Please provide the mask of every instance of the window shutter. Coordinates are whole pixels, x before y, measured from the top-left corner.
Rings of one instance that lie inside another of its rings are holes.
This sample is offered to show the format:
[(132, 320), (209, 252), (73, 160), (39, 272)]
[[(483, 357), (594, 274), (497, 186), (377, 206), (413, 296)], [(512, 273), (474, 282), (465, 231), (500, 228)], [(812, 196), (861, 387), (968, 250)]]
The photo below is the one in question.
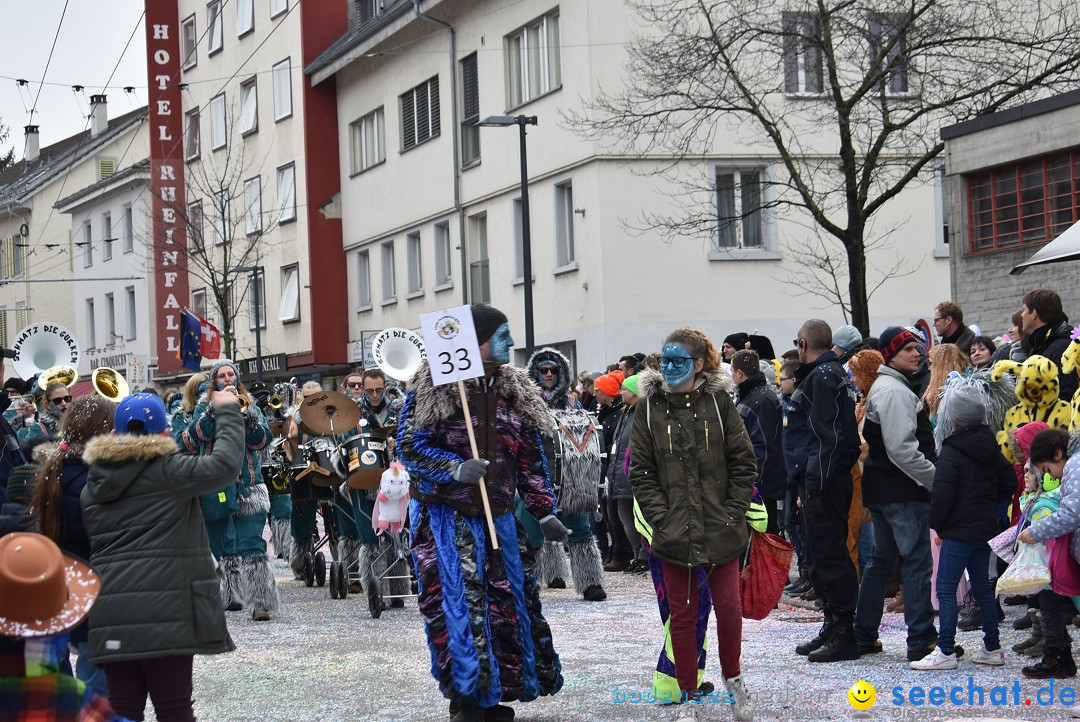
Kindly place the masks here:
[(428, 87), (430, 103), (430, 125), (428, 135), (429, 138), (439, 135), (440, 131), (440, 109), (439, 88), (438, 75), (428, 82)]
[(475, 53), (462, 60), (463, 98), (463, 115), (466, 122), (479, 118), (479, 112), (478, 76), (477, 63), (477, 56)]
[(803, 39), (803, 50), (806, 67), (806, 92), (819, 93), (823, 92), (823, 53), (820, 45), (821, 31), (821, 23), (819, 17), (810, 17), (805, 19), (804, 31), (806, 35)]
[(415, 100), (415, 115), (416, 137), (418, 143), (431, 137), (431, 130), (429, 110), (429, 97), (427, 84), (425, 83), (414, 90), (413, 93)]
[(104, 179), (114, 175), (116, 168), (116, 163), (115, 159), (105, 159), (103, 158), (98, 160), (98, 175), (99, 179)]
[(401, 97), (402, 119), (403, 149), (409, 149), (416, 145), (416, 137), (414, 91), (410, 91)]
[(799, 91), (798, 52), (800, 41), (798, 34), (798, 21), (796, 17), (791, 15), (783, 15), (782, 20), (782, 47), (784, 75), (784, 92), (795, 93)]

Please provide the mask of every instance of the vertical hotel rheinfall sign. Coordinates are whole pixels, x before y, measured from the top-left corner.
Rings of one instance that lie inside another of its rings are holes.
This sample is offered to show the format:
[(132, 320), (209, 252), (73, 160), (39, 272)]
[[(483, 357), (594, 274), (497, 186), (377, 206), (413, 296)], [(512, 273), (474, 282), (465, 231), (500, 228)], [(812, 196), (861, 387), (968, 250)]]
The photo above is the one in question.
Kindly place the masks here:
[(167, 374), (181, 371), (180, 350), (181, 327), (180, 316), (188, 298), (184, 178), (183, 117), (181, 90), (180, 24), (178, 17), (178, 0), (146, 0), (146, 37), (149, 91), (148, 107), (151, 172), (153, 256), (157, 342), (156, 352), (159, 372)]

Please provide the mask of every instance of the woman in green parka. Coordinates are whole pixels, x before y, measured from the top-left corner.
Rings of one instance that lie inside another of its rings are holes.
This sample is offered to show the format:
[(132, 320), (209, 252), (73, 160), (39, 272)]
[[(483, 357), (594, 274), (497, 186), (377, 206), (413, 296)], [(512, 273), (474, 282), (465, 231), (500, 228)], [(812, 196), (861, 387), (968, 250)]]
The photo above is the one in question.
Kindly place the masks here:
[[(753, 708), (740, 671), (742, 620), (739, 587), (739, 558), (749, 542), (745, 519), (758, 471), (751, 441), (728, 391), (731, 382), (721, 372), (719, 352), (702, 332), (684, 327), (671, 333), (663, 343), (660, 372), (648, 368), (639, 375), (639, 400), (631, 433), (629, 478), (637, 501), (653, 527), (652, 553), (661, 560), (670, 604), (669, 626), (679, 687), (684, 701), (698, 697), (698, 649), (696, 629), (699, 570), (703, 571), (712, 596), (723, 676), (737, 720), (752, 720)], [(690, 704), (680, 706), (677, 720), (698, 720), (704, 705)]]
[(89, 650), (91, 660), (105, 669), (113, 709), (123, 717), (141, 720), (149, 693), (159, 719), (192, 719), (192, 667), (194, 654), (215, 654), (234, 650), (222, 609), (218, 581), (204, 529), (199, 496), (217, 487), (221, 479), (237, 477), (243, 454), (243, 422), (234, 397), (216, 394), (218, 425), (214, 452), (201, 458), (178, 453), (177, 445), (167, 434), (166, 410), (159, 396), (137, 393), (122, 400), (115, 411), (115, 434), (96, 437), (86, 444), (82, 459), (91, 466), (81, 495), (82, 517), (91, 544), (91, 563), (101, 577), (101, 593), (90, 615)]
[[(242, 384), (232, 360), (223, 359), (215, 362), (209, 373), (211, 394), (216, 391), (228, 391), (248, 403), (245, 415), (245, 453), (239, 476), (223, 480), (220, 488), (201, 497), (211, 551), (219, 561), (224, 581), (223, 592), (225, 608), (229, 611), (236, 611), (247, 605), (255, 621), (267, 621), (280, 605), (273, 571), (263, 534), (270, 509), (269, 495), (261, 474), (261, 461), (257, 452), (270, 444), (272, 436), (264, 417)], [(181, 436), (184, 448), (190, 453), (201, 455), (209, 454), (216, 440), (216, 420), (213, 405), (205, 394), (196, 406), (190, 423)]]

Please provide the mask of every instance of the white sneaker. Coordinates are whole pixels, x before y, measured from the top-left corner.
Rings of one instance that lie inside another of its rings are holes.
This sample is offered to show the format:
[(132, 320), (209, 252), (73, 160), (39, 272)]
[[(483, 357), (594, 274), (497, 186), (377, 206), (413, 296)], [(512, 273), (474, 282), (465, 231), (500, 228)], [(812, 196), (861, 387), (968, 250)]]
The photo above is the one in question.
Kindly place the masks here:
[(702, 722), (704, 713), (703, 704), (699, 703), (683, 703), (679, 705), (674, 722)]
[(920, 671), (956, 669), (958, 665), (955, 654), (944, 655), (939, 648), (935, 648), (932, 652), (920, 660), (908, 663), (911, 669)]
[(1080, 718), (1080, 704), (1079, 704), (1071, 708), (1070, 713), (1073, 718)]
[(972, 663), (993, 666), (1001, 666), (1005, 664), (1005, 657), (1003, 649), (991, 651), (986, 650), (985, 643), (981, 648), (971, 659)]
[(754, 713), (754, 709), (752, 701), (741, 676), (725, 679), (724, 683), (727, 689), (731, 694), (735, 719), (741, 722), (749, 722), (753, 720)]

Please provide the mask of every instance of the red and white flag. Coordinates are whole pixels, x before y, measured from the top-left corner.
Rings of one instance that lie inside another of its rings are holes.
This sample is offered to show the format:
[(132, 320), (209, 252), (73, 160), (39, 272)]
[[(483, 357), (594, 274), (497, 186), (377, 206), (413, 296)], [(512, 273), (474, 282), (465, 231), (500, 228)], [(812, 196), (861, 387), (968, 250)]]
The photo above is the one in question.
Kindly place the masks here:
[(221, 334), (217, 327), (216, 327), (208, 321), (200, 318), (201, 325), (200, 354), (204, 359), (219, 359), (221, 351)]

